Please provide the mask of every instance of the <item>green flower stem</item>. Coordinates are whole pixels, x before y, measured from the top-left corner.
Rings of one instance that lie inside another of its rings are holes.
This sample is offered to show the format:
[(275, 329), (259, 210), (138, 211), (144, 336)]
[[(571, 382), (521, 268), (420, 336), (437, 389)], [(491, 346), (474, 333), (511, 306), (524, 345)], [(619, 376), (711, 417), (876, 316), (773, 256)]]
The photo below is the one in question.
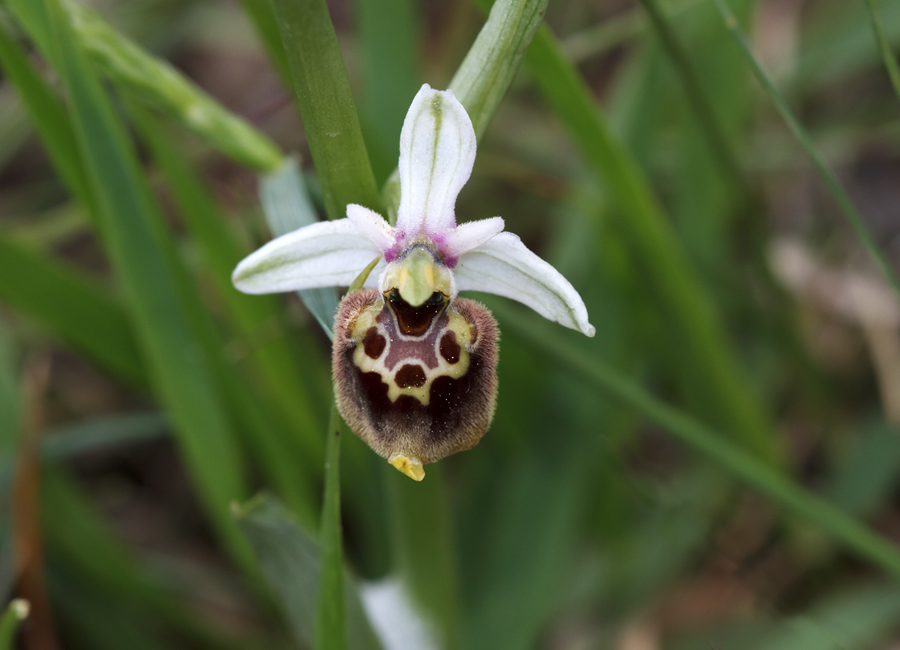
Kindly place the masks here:
[(771, 99), (787, 124), (791, 132), (797, 139), (830, 192), (847, 220), (875, 265), (900, 298), (900, 279), (888, 260), (880, 249), (857, 209), (815, 146), (812, 138), (800, 123), (787, 101), (766, 72), (752, 51), (746, 37), (741, 29), (735, 16), (724, 0), (714, 0), (727, 28), (735, 39), (757, 79)]
[(319, 582), (314, 646), (315, 650), (344, 650), (346, 646), (346, 634), (344, 604), (344, 578), (342, 554), (340, 511), (340, 471), (339, 467), (341, 430), (340, 419), (336, 406), (332, 406), (327, 433), (325, 468), (325, 484), (321, 523), (321, 567)]
[(900, 99), (900, 68), (892, 51), (883, 27), (878, 6), (878, 0), (867, 0), (867, 4), (870, 14), (873, 29), (883, 61), (889, 77), (898, 99)]
[(584, 82), (570, 62), (566, 60), (550, 31), (542, 27), (537, 33), (526, 58), (526, 63), (543, 95), (581, 150), (582, 154), (623, 214), (619, 224), (633, 250), (633, 256), (652, 280), (652, 286), (667, 309), (680, 336), (695, 360), (697, 369), (705, 375), (710, 394), (710, 404), (718, 420), (733, 430), (754, 453), (770, 462), (777, 463), (780, 455), (771, 424), (763, 407), (742, 375), (714, 306), (706, 295), (649, 184), (633, 157), (613, 134)]
[(374, 180), (343, 61), (325, 0), (272, 0), (288, 59), (297, 100), (322, 192), (327, 214), (330, 219), (345, 218), (346, 204), (360, 204), (383, 214), (382, 204)]
[[(260, 172), (270, 171), (279, 167), (283, 156), (278, 147), (264, 135), (224, 108), (166, 62), (150, 55), (137, 45), (114, 30), (100, 17), (74, 0), (64, 0), (62, 5), (71, 22), (80, 45), (98, 68), (123, 90), (150, 107), (165, 114), (196, 134), (211, 146), (240, 163)], [(50, 33), (46, 15), (38, 2), (10, 0), (10, 6), (17, 18), (44, 52), (50, 52)]]
[(661, 427), (684, 444), (726, 470), (733, 476), (766, 495), (778, 504), (825, 531), (851, 551), (879, 566), (900, 581), (900, 547), (868, 529), (854, 518), (800, 486), (731, 443), (723, 432), (713, 430), (656, 399), (637, 385), (622, 377), (617, 371), (598, 361), (594, 355), (585, 354), (582, 346), (567, 344), (546, 329), (546, 325), (535, 318), (524, 318), (509, 314), (503, 321), (505, 330), (510, 330), (547, 354), (548, 359), (555, 359), (607, 393)]

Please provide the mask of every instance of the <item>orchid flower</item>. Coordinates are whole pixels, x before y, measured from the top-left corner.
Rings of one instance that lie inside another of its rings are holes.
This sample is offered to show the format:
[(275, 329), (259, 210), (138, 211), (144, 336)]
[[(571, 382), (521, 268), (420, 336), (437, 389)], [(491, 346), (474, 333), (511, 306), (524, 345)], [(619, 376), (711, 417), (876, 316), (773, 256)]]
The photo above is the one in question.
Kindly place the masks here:
[(476, 136), (467, 112), (450, 91), (435, 91), (425, 83), (414, 98), (402, 127), (399, 158), (400, 198), (396, 226), (392, 227), (382, 216), (360, 205), (347, 205), (347, 218), (310, 225), (275, 239), (244, 259), (231, 277), (237, 289), (247, 293), (273, 293), (331, 286), (348, 286), (377, 255), (382, 257), (365, 283), (366, 290), (348, 294), (341, 303), (335, 323), (333, 367), (339, 410), (355, 433), (398, 468), (419, 481), (424, 475), (421, 465), (475, 445), (491, 424), (496, 392), (496, 326), (490, 312), (474, 301), (458, 298), (459, 291), (483, 291), (518, 300), (545, 317), (593, 337), (584, 302), (568, 281), (553, 267), (529, 250), (516, 235), (505, 231), (501, 216), (456, 225), (455, 199), (470, 176), (476, 153)]

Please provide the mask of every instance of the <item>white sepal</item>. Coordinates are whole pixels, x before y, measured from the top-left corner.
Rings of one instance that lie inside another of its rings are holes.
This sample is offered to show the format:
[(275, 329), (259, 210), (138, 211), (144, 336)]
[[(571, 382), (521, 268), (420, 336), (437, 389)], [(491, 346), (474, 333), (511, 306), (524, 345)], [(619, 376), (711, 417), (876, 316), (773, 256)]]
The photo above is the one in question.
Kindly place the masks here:
[(481, 291), (504, 296), (521, 302), (545, 317), (590, 336), (595, 335), (595, 329), (588, 321), (587, 310), (581, 297), (568, 281), (553, 267), (528, 249), (515, 234), (505, 232), (496, 235), (479, 247), (463, 255), (454, 271), (459, 290)]
[[(232, 282), (241, 292), (253, 294), (273, 293), (332, 286), (348, 286), (369, 263), (383, 252), (347, 218), (328, 222), (319, 222), (296, 230), (271, 241), (240, 262), (232, 276)], [(373, 273), (379, 270), (384, 267), (380, 264)]]
[(436, 235), (455, 226), (455, 203), (459, 192), (470, 176), (476, 154), (476, 138), (472, 124), (465, 110), (451, 91), (437, 91), (424, 84), (415, 97), (406, 116), (401, 133), (399, 166), (401, 197), (396, 228), (412, 239), (420, 234)]

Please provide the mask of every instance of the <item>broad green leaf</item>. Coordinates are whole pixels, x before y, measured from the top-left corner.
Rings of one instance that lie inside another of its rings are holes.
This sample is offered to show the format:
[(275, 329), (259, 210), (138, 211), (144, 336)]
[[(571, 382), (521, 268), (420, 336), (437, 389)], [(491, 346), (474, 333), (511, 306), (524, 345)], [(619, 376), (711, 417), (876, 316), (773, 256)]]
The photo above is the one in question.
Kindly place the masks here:
[(119, 303), (76, 270), (51, 259), (45, 258), (0, 237), (0, 301), (34, 319), (45, 329), (83, 353), (92, 361), (133, 386), (145, 388), (148, 383), (146, 368), (134, 336), (130, 319)]
[[(321, 557), (320, 546), (277, 501), (267, 495), (259, 495), (243, 505), (234, 507), (234, 513), (239, 525), (258, 557), (265, 577), (275, 594), (296, 642), (303, 647), (313, 647)], [(345, 574), (343, 588), (345, 600), (347, 647), (356, 650), (376, 650), (380, 647), (365, 616), (353, 579)]]
[(287, 56), (297, 100), (322, 192), (327, 215), (331, 220), (345, 217), (346, 205), (353, 202), (382, 213), (380, 200), (367, 154), (341, 54), (325, 0), (273, 0), (273, 5)]
[(215, 377), (207, 359), (191, 309), (184, 304), (184, 289), (171, 248), (126, 134), (76, 39), (68, 18), (57, 0), (44, 0), (52, 30), (52, 61), (56, 62), (70, 103), (80, 150), (100, 211), (108, 252), (126, 292), (128, 304), (141, 347), (173, 424), (187, 465), (211, 517), (238, 558), (246, 562), (249, 558), (227, 512), (228, 503), (246, 493), (240, 454), (220, 396), (215, 391)]

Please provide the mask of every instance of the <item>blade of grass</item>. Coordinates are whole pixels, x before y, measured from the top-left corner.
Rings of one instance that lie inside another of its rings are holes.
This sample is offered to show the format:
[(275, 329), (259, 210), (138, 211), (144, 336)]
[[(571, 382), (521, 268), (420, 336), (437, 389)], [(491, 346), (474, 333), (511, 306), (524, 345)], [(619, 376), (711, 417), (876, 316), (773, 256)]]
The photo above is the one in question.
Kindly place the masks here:
[(228, 514), (227, 503), (245, 493), (242, 463), (231, 426), (215, 387), (214, 375), (207, 362), (190, 309), (184, 305), (184, 291), (169, 244), (126, 135), (76, 39), (67, 15), (56, 0), (45, 0), (41, 3), (50, 16), (53, 56), (71, 104), (76, 133), (90, 181), (96, 195), (112, 262), (128, 293), (129, 304), (140, 342), (162, 399), (170, 413), (186, 461), (208, 511), (236, 559), (246, 568), (251, 565), (247, 549)]
[(45, 258), (0, 237), (0, 299), (9, 306), (35, 319), (45, 329), (83, 353), (91, 360), (132, 386), (143, 389), (148, 385), (146, 368), (133, 333), (130, 319), (120, 305), (76, 270), (53, 260)]
[(1, 23), (0, 26), (0, 63), (5, 73), (5, 77), (16, 89), (28, 110), (29, 117), (38, 132), (49, 155), (67, 187), (85, 208), (92, 219), (96, 219), (96, 208), (85, 172), (80, 163), (75, 135), (66, 111), (57, 97), (32, 66), (24, 52), (10, 37)]
[(754, 54), (736, 18), (724, 0), (713, 0), (721, 15), (726, 28), (732, 35), (740, 47), (752, 71), (807, 155), (846, 219), (876, 267), (890, 285), (899, 298), (900, 296), (900, 279), (875, 240), (857, 209), (815, 146), (813, 139), (800, 123), (783, 94), (779, 91)]
[(277, 22), (273, 10), (271, 2), (267, 0), (239, 0), (245, 12), (250, 18), (257, 33), (261, 40), (269, 60), (286, 86), (290, 87), (291, 79), (287, 56), (282, 43)]
[(550, 31), (542, 27), (533, 40), (526, 62), (545, 99), (565, 126), (587, 162), (623, 213), (618, 223), (633, 248), (632, 252), (652, 281), (652, 285), (671, 316), (687, 351), (693, 356), (698, 372), (705, 373), (705, 383), (716, 396), (709, 400), (719, 422), (727, 423), (728, 430), (739, 436), (747, 447), (769, 462), (777, 463), (780, 454), (764, 409), (740, 372), (724, 330), (713, 305), (699, 283), (646, 178), (631, 155), (614, 136), (603, 116), (594, 104), (590, 91), (571, 64), (566, 60)]
[[(894, 578), (900, 580), (900, 548), (883, 537), (871, 531), (854, 518), (805, 489), (728, 441), (725, 434), (713, 430), (658, 400), (585, 351), (585, 346), (571, 345), (549, 332), (546, 324), (531, 316), (515, 315), (510, 311), (505, 321), (505, 328), (547, 354), (548, 358), (564, 365), (603, 391), (655, 423), (686, 446), (727, 471), (734, 477), (766, 495), (779, 505), (826, 532), (848, 550), (878, 566)], [(508, 312), (506, 307), (494, 311)]]
[(898, 99), (900, 99), (900, 68), (892, 51), (884, 29), (882, 24), (880, 12), (878, 5), (878, 0), (867, 0), (867, 6), (869, 10), (873, 29), (886, 70)]
[(415, 10), (411, 0), (361, 0), (356, 3), (358, 11), (358, 29), (364, 86), (364, 94), (360, 106), (360, 118), (377, 185), (382, 185), (395, 167), (402, 124), (410, 103), (419, 87), (415, 63), (417, 59), (416, 45)]
[[(98, 15), (73, 0), (63, 0), (61, 6), (73, 26), (76, 39), (95, 64), (125, 92), (182, 124), (210, 145), (240, 163), (258, 171), (267, 171), (279, 167), (282, 157), (281, 151), (267, 137), (221, 106), (212, 98), (189, 81), (167, 62), (154, 57), (107, 25)], [(41, 3), (28, 0), (9, 0), (9, 5), (17, 18), (45, 53), (52, 54), (52, 34), (49, 17)], [(58, 67), (61, 63), (53, 55), (50, 60)]]
[(16, 450), (18, 441), (16, 433), (19, 429), (20, 407), (19, 385), (14, 352), (11, 339), (2, 322), (0, 322), (0, 458), (11, 462)]
[(0, 650), (13, 650), (16, 633), (24, 620), (28, 617), (30, 606), (28, 600), (18, 599), (13, 599), (9, 604), (0, 619)]
[[(273, 396), (278, 406), (291, 420), (288, 430), (295, 439), (298, 458), (319, 458), (323, 451), (321, 438), (313, 432), (321, 430), (321, 419), (315, 411), (308, 388), (300, 374), (298, 360), (283, 330), (279, 331), (281, 304), (276, 296), (250, 296), (236, 291), (230, 281), (231, 272), (244, 256), (244, 252), (225, 222), (225, 216), (181, 151), (177, 149), (161, 125), (140, 107), (130, 103), (129, 109), (173, 193), (179, 211), (202, 255), (205, 269), (227, 306), (241, 336), (250, 337), (265, 327), (270, 331), (265, 342), (254, 346), (250, 356), (262, 381), (262, 393)], [(292, 333), (296, 337), (307, 334), (305, 330)]]
[(273, 6), (287, 55), (297, 101), (320, 184), (327, 215), (331, 220), (345, 217), (346, 204), (359, 204), (382, 213), (381, 202), (374, 180), (335, 32), (324, 0), (273, 0)]

